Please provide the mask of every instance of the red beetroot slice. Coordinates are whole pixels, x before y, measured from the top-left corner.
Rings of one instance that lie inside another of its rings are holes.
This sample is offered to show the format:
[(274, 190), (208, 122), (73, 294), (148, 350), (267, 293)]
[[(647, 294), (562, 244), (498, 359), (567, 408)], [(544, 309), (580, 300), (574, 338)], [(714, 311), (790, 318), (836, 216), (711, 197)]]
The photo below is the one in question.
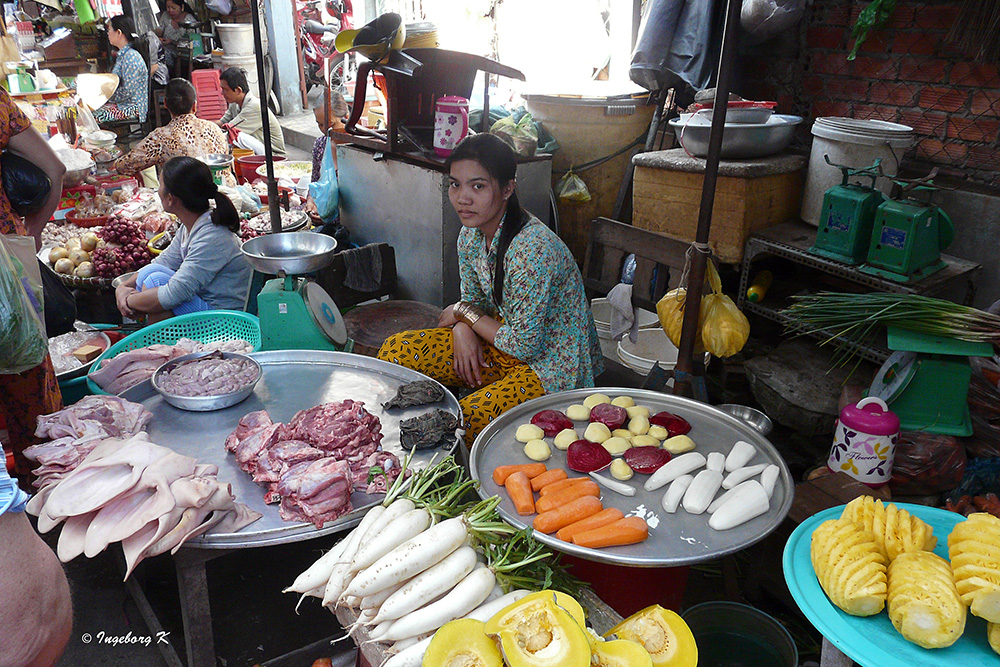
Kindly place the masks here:
[(567, 450), (567, 464), (570, 469), (583, 473), (588, 473), (600, 470), (608, 466), (612, 462), (613, 458), (602, 445), (582, 439), (572, 443)]
[(691, 426), (686, 420), (679, 416), (669, 412), (664, 411), (649, 417), (650, 424), (661, 426), (667, 430), (670, 438), (679, 435), (686, 434), (691, 431)]
[(553, 437), (563, 430), (573, 428), (574, 424), (566, 415), (559, 411), (555, 410), (544, 410), (535, 414), (531, 419), (531, 424), (539, 426), (547, 437)]
[(594, 406), (591, 410), (590, 417), (590, 421), (604, 423), (612, 431), (618, 429), (624, 424), (628, 417), (627, 411), (623, 408), (609, 403), (603, 403)]
[(671, 454), (666, 450), (653, 446), (639, 446), (630, 448), (624, 452), (623, 457), (625, 461), (633, 471), (644, 474), (651, 474), (671, 460)]

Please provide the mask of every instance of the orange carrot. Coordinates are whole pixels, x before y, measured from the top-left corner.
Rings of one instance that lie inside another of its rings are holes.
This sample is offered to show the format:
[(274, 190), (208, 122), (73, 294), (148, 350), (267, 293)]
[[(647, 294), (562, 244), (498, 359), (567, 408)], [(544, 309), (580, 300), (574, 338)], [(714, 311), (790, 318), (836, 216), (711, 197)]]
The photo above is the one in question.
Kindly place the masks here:
[(536, 504), (536, 510), (540, 513), (552, 510), (569, 502), (583, 496), (589, 496), (600, 497), (600, 487), (592, 481), (588, 481), (573, 485), (555, 493), (544, 496), (539, 499)]
[(521, 471), (530, 479), (544, 473), (547, 469), (544, 463), (533, 463), (531, 464), (516, 464), (499, 466), (494, 469), (492, 476), (494, 482), (498, 485), (503, 485), (509, 475), (515, 472)]
[(538, 514), (533, 523), (534, 530), (544, 533), (551, 533), (601, 511), (604, 507), (598, 498), (589, 495), (577, 498), (555, 509)]
[(539, 489), (539, 496), (545, 496), (573, 485), (579, 483), (586, 481), (593, 481), (589, 478), (583, 477), (574, 477), (553, 482)]
[(555, 468), (548, 471), (531, 479), (531, 487), (533, 491), (538, 491), (543, 487), (547, 485), (567, 478), (567, 473), (562, 468)]
[(523, 516), (535, 513), (535, 509), (534, 504), (530, 481), (525, 473), (521, 471), (516, 471), (508, 476), (504, 483), (506, 489), (513, 503), (518, 514)]
[(573, 535), (612, 523), (620, 519), (625, 518), (623, 512), (616, 508), (606, 508), (598, 513), (569, 525), (561, 529), (557, 532), (557, 536), (560, 540), (571, 543)]
[(594, 529), (578, 533), (572, 537), (573, 543), (579, 546), (593, 548), (634, 544), (645, 540), (648, 536), (648, 526), (642, 517), (631, 516)]

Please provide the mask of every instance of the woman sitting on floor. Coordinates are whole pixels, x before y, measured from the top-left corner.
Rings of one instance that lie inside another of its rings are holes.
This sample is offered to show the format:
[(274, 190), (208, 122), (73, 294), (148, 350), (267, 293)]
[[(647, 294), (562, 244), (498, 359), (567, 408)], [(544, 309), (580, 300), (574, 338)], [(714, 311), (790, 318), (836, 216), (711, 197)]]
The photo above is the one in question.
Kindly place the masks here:
[(449, 386), (466, 385), (475, 391), (461, 399), (468, 446), (488, 423), (511, 407), (547, 393), (592, 386), (603, 365), (597, 334), (577, 264), (563, 241), (535, 217), (520, 208), (515, 189), (516, 156), (510, 147), (494, 135), (480, 134), (465, 139), (449, 157), (449, 197), (463, 226), (458, 239), (458, 249), (462, 300), (444, 310), (437, 329), (402, 332), (385, 340), (378, 357), (420, 371)]
[[(175, 157), (165, 163), (161, 174), (159, 194), (164, 210), (177, 216), (181, 222), (181, 228), (168, 247), (150, 263), (116, 289), (116, 302), (122, 316), (135, 319), (145, 314), (152, 323), (177, 315), (213, 309), (243, 310), (248, 293), (252, 271), (241, 251), (238, 235), (239, 217), (231, 201), (219, 191), (206, 164), (192, 157)], [(211, 210), (210, 199), (215, 201), (215, 210)]]
[(111, 74), (119, 76), (119, 85), (106, 104), (94, 111), (94, 116), (98, 123), (117, 120), (135, 120), (140, 122), (145, 121), (148, 109), (149, 87), (149, 72), (144, 58), (131, 44), (137, 38), (133, 19), (120, 15), (110, 19), (107, 32), (109, 43), (119, 49)]

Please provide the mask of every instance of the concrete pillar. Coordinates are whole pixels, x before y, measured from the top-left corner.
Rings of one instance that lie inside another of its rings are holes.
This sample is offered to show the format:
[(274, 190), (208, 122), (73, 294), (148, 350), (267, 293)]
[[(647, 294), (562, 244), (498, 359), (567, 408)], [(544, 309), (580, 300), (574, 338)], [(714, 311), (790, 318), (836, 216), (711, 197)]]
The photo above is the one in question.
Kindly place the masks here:
[(296, 29), (293, 0), (264, 0), (264, 13), (271, 60), (275, 67), (275, 84), (274, 89), (280, 102), (282, 115), (290, 115), (303, 111), (302, 104), (297, 46), (298, 33)]

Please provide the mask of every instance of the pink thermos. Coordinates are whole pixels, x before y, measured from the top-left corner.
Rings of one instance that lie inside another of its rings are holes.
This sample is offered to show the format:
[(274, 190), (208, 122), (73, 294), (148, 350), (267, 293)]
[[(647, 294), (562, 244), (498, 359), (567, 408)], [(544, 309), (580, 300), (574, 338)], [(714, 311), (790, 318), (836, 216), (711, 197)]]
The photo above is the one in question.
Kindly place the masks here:
[(457, 96), (446, 96), (438, 99), (435, 108), (435, 119), (433, 144), (435, 153), (443, 158), (449, 156), (457, 145), (467, 136), (469, 128), (468, 115), (468, 99)]

